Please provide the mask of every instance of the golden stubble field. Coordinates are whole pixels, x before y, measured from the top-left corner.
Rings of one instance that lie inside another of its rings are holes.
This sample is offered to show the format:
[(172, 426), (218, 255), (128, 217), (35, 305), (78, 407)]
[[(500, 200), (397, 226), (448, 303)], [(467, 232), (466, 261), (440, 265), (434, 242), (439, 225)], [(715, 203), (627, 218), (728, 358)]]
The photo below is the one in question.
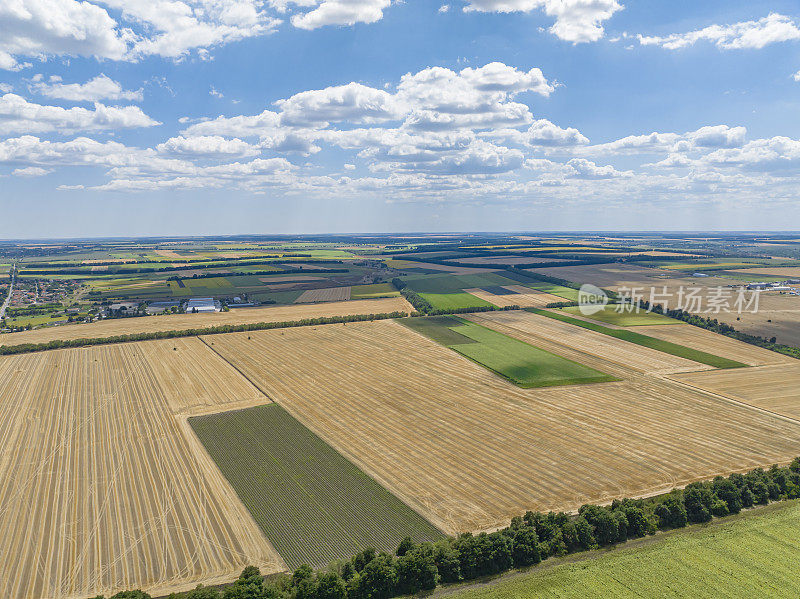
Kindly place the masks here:
[[(587, 502), (602, 502), (617, 497), (657, 493), (698, 479), (794, 459), (800, 446), (800, 425), (662, 378), (579, 352), (588, 362), (605, 363), (604, 371), (623, 376), (622, 382), (555, 388), (522, 390), (455, 353), (389, 320), (206, 337), (218, 352), (234, 364), (274, 401), (437, 525), (450, 532), (495, 528), (525, 510), (574, 509)], [(544, 319), (525, 312), (519, 317)]]
[(208, 327), (222, 325), (290, 321), (329, 316), (341, 316), (365, 314), (390, 313), (395, 311), (410, 312), (414, 310), (403, 297), (392, 297), (327, 303), (320, 305), (316, 304), (233, 309), (228, 312), (159, 316), (106, 320), (93, 323), (68, 325), (15, 333), (0, 334), (0, 345), (13, 345), (27, 343), (43, 343), (55, 340), (64, 340), (84, 338), (98, 338), (129, 334)]
[(747, 369), (720, 370), (701, 373), (678, 374), (671, 378), (701, 389), (739, 400), (750, 405), (800, 421), (800, 361), (794, 360), (791, 364), (773, 365)]
[(187, 427), (185, 413), (241, 407), (270, 401), (196, 338), (53, 351), (0, 358), (0, 531), (0, 584), (3, 599), (79, 599), (136, 587), (162, 593), (191, 588), (199, 582), (228, 581), (247, 564), (260, 564), (267, 572), (282, 569), (281, 561), (230, 487)]
[(517, 293), (506, 295), (495, 294), (479, 288), (475, 288), (465, 289), (464, 291), (500, 307), (515, 305), (523, 308), (528, 307), (542, 308), (548, 304), (556, 302), (562, 302), (567, 301), (562, 298), (554, 295), (538, 291), (519, 285), (510, 285), (503, 287)]

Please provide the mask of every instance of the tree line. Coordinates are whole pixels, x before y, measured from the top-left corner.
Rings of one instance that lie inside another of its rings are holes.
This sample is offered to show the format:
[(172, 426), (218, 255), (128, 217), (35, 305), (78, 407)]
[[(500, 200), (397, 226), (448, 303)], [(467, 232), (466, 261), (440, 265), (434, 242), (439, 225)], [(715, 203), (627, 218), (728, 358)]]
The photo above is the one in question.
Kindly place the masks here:
[[(492, 533), (465, 533), (436, 542), (415, 543), (411, 538), (404, 538), (393, 555), (367, 548), (347, 560), (340, 560), (318, 571), (304, 564), (291, 574), (263, 577), (257, 567), (248, 566), (234, 582), (222, 589), (199, 586), (190, 592), (169, 594), (169, 599), (385, 599), (433, 590), (438, 585), (471, 580), (537, 564), (546, 559), (618, 544), (662, 531), (710, 521), (715, 517), (723, 517), (757, 505), (800, 497), (800, 458), (796, 458), (788, 467), (757, 468), (745, 474), (735, 474), (689, 485), (652, 498), (615, 500), (608, 506), (584, 504), (576, 514), (528, 512), (512, 519), (507, 527)], [(137, 590), (118, 593), (109, 599), (150, 599), (150, 595)]]

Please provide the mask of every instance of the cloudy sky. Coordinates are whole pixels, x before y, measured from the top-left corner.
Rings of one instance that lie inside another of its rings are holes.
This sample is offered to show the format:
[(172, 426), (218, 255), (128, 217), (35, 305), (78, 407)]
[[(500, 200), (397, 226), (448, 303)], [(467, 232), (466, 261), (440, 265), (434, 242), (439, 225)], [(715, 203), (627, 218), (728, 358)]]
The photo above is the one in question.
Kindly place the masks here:
[(682, 229), (800, 229), (800, 8), (795, 1), (690, 0), (297, 0), (1, 0), (0, 5), (0, 238), (138, 235), (333, 232)]

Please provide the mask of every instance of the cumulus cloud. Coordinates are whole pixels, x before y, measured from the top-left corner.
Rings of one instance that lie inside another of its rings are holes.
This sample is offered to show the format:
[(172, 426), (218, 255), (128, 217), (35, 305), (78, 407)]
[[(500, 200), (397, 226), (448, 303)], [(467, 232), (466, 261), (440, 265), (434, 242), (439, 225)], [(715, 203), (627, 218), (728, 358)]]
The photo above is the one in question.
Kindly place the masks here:
[(51, 77), (49, 82), (37, 81), (31, 84), (31, 90), (41, 95), (52, 98), (76, 102), (96, 102), (102, 100), (114, 100), (141, 101), (143, 97), (142, 89), (134, 91), (130, 90), (124, 90), (121, 85), (104, 74), (101, 74), (84, 83), (63, 84), (60, 77)]
[(75, 107), (67, 109), (60, 107), (33, 103), (18, 95), (10, 93), (0, 96), (0, 129), (5, 133), (38, 133), (52, 131), (62, 132), (112, 130), (155, 126), (161, 124), (148, 116), (137, 106), (118, 107), (95, 103), (93, 109)]
[(136, 60), (153, 55), (179, 59), (195, 49), (204, 57), (210, 48), (247, 38), (264, 35), (273, 31), (280, 21), (266, 12), (260, 0), (97, 0), (93, 3), (83, 0), (15, 0), (0, 3), (0, 69), (19, 69), (24, 63), (19, 63), (19, 57), (78, 56), (112, 60)]
[(233, 156), (253, 156), (260, 153), (260, 149), (238, 138), (230, 139), (219, 136), (198, 136), (190, 137), (178, 136), (169, 139), (155, 147), (158, 153), (188, 157), (215, 158)]
[(121, 28), (105, 9), (94, 4), (73, 0), (14, 0), (0, 2), (0, 68), (13, 69), (20, 64), (16, 56), (37, 57), (52, 55), (90, 56), (115, 60), (124, 58), (135, 36), (130, 29)]
[(287, 99), (276, 102), (281, 111), (280, 120), (282, 124), (307, 126), (312, 125), (325, 126), (332, 122), (338, 123), (345, 121), (359, 123), (379, 122), (398, 118), (402, 113), (396, 98), (387, 92), (352, 82), (345, 85), (301, 92)]
[(768, 16), (755, 21), (745, 21), (727, 25), (711, 25), (701, 29), (683, 33), (664, 36), (652, 36), (638, 35), (637, 37), (641, 45), (656, 45), (669, 50), (675, 50), (685, 48), (702, 41), (712, 43), (719, 48), (727, 50), (736, 49), (760, 49), (770, 44), (796, 40), (800, 39), (800, 26), (790, 17), (776, 13), (772, 13)]
[(795, 73), (794, 73), (792, 77), (793, 77), (794, 81), (799, 82), (800, 82), (800, 70)]
[(497, 12), (505, 13), (516, 12), (530, 12), (534, 10), (543, 9), (548, 16), (556, 17), (556, 22), (548, 29), (552, 34), (563, 40), (576, 43), (597, 41), (604, 36), (603, 23), (624, 7), (616, 0), (469, 0), (464, 11)]
[(314, 2), (297, 2), (296, 4), (308, 6), (316, 6), (313, 10), (292, 16), (291, 22), (295, 27), (308, 30), (316, 29), (324, 26), (337, 25), (353, 25), (357, 23), (373, 23), (383, 18), (383, 12), (390, 4), (390, 0), (321, 0)]

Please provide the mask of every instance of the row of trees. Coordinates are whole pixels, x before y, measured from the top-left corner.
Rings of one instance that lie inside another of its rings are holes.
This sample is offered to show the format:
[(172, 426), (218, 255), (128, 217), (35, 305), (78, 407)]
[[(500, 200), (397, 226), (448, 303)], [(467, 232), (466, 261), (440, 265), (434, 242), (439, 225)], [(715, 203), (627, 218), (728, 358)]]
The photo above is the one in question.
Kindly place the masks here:
[[(301, 566), (291, 575), (280, 575), (264, 578), (256, 567), (247, 567), (235, 582), (221, 590), (202, 586), (190, 592), (170, 595), (170, 599), (384, 599), (432, 590), (438, 585), (474, 579), (534, 565), (548, 558), (613, 545), (668, 529), (679, 528), (740, 512), (744, 508), (800, 497), (800, 457), (786, 467), (773, 467), (690, 484), (684, 489), (653, 498), (616, 500), (609, 506), (583, 505), (577, 514), (528, 512), (512, 519), (509, 526), (493, 533), (463, 534), (436, 542), (415, 543), (409, 538), (403, 539), (394, 555), (365, 549), (348, 560), (334, 563), (325, 569), (315, 571), (308, 566)], [(137, 590), (116, 594), (110, 599), (148, 599), (149, 595)]]

